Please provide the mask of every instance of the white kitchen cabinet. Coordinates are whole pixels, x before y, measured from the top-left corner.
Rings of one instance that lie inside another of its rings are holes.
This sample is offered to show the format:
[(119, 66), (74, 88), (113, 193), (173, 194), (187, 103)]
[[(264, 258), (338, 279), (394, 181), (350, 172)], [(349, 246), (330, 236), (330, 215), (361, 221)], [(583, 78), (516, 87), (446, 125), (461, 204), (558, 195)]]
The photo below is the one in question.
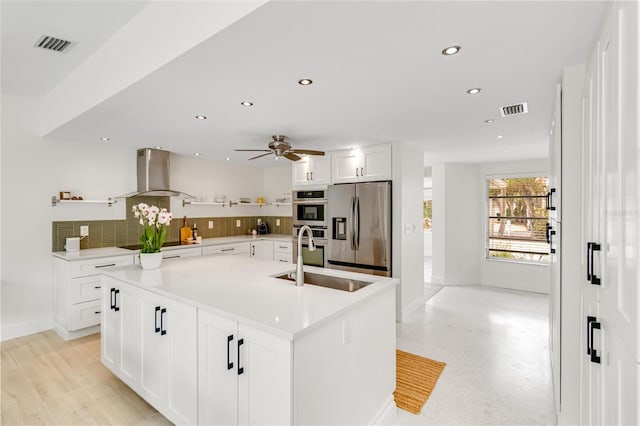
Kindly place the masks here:
[(140, 304), (140, 395), (171, 421), (177, 424), (197, 424), (197, 321), (196, 308), (144, 290), (139, 290)]
[(274, 245), (273, 241), (265, 240), (250, 241), (250, 257), (255, 258), (266, 260), (273, 260), (274, 256)]
[(638, 61), (640, 47), (638, 43), (639, 9), (637, 2), (613, 2), (608, 5), (605, 20), (587, 66), (583, 97), (582, 178), (583, 182), (583, 258), (582, 299), (584, 340), (597, 350), (597, 357), (586, 354), (586, 348), (582, 348), (582, 424), (639, 424), (640, 418), (637, 407), (638, 385), (638, 374), (640, 363), (640, 327), (638, 291), (640, 252), (640, 236), (638, 208), (640, 189), (639, 161), (637, 144), (640, 134), (637, 124), (640, 98), (638, 91), (640, 80)]
[(331, 162), (329, 154), (324, 156), (306, 156), (297, 161), (293, 162), (292, 167), (292, 183), (294, 188), (314, 186), (325, 186), (329, 184), (331, 180)]
[(101, 315), (101, 277), (100, 270), (106, 267), (127, 265), (133, 263), (133, 255), (123, 255), (119, 256), (111, 256), (80, 260), (66, 260), (53, 256), (54, 303), (54, 314), (55, 318), (54, 329), (66, 340), (75, 338), (98, 332)]
[(167, 260), (183, 258), (201, 256), (202, 254), (202, 250), (199, 246), (197, 247), (192, 247), (175, 249), (167, 250), (162, 250), (162, 254), (163, 260)]
[(133, 389), (137, 390), (140, 377), (140, 315), (137, 291), (136, 287), (108, 277), (102, 277), (102, 308), (101, 337), (101, 360), (115, 375)]
[(331, 157), (332, 161), (331, 170), (332, 175), (331, 180), (332, 183), (344, 183), (364, 181), (370, 181), (391, 180), (391, 145), (380, 145), (375, 146), (349, 150), (332, 152)]
[(275, 261), (287, 263), (293, 263), (293, 245), (292, 241), (274, 241), (274, 247), (273, 260)]
[(292, 346), (290, 341), (275, 336), (238, 323), (234, 320), (201, 310), (198, 314), (198, 364), (199, 378), (198, 391), (199, 423), (210, 425), (257, 424), (292, 424)]
[(250, 252), (250, 246), (248, 242), (237, 243), (223, 244), (211, 246), (206, 246), (202, 248), (202, 255), (240, 255), (249, 256)]

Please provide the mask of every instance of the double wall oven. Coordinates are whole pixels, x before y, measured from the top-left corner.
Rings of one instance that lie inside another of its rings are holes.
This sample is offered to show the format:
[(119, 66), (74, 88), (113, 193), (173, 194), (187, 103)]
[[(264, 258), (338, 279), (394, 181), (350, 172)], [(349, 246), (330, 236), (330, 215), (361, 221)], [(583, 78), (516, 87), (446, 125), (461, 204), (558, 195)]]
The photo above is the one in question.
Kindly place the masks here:
[(300, 190), (298, 191), (293, 191), (292, 203), (293, 215), (294, 258), (294, 262), (298, 256), (297, 252), (299, 233), (302, 226), (307, 225), (311, 228), (316, 247), (316, 251), (309, 251), (308, 246), (308, 238), (306, 232), (302, 240), (302, 250), (303, 264), (313, 266), (326, 267), (328, 240), (328, 223), (327, 194), (326, 190)]

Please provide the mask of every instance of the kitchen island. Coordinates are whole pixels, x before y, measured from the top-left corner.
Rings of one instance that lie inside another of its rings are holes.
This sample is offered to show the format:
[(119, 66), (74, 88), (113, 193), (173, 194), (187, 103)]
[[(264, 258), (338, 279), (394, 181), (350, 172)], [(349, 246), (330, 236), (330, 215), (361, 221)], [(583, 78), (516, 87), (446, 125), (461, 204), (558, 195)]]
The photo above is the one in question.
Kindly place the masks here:
[(297, 288), (292, 282), (274, 277), (295, 269), (292, 265), (233, 256), (206, 256), (167, 262), (159, 270), (145, 271), (134, 265), (103, 270), (102, 363), (175, 424), (367, 424), (385, 422), (395, 411), (392, 393), (395, 387), (395, 288), (398, 280), (305, 266), (305, 271), (373, 282), (358, 291), (348, 292), (307, 284)]

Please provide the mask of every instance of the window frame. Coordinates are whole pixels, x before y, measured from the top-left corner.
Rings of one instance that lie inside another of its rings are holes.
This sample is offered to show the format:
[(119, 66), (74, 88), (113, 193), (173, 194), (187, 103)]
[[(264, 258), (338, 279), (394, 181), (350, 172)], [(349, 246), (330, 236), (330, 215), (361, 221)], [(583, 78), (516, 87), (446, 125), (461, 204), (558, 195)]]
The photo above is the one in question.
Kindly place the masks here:
[(489, 184), (489, 180), (494, 179), (530, 178), (545, 177), (548, 179), (550, 186), (550, 175), (549, 171), (529, 171), (531, 172), (509, 173), (497, 173), (485, 174), (483, 182), (484, 206), (484, 239), (485, 243), (484, 248), (484, 261), (494, 261), (502, 263), (524, 264), (531, 265), (548, 266), (551, 262), (551, 257), (549, 253), (547, 260), (537, 260), (516, 259), (493, 257), (489, 255), (490, 230), (489, 227), (490, 220)]

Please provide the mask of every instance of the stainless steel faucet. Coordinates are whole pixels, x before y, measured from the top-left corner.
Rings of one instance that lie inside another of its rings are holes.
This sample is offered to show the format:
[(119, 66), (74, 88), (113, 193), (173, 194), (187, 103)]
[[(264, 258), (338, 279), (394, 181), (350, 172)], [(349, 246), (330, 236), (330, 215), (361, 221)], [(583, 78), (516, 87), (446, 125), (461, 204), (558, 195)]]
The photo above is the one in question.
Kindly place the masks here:
[(296, 286), (302, 286), (304, 283), (303, 258), (302, 253), (302, 241), (305, 230), (309, 238), (308, 247), (309, 251), (314, 251), (316, 248), (315, 243), (313, 239), (313, 235), (312, 230), (308, 225), (305, 225), (300, 228), (298, 235), (298, 248), (297, 246), (298, 254), (295, 277), (296, 281)]

